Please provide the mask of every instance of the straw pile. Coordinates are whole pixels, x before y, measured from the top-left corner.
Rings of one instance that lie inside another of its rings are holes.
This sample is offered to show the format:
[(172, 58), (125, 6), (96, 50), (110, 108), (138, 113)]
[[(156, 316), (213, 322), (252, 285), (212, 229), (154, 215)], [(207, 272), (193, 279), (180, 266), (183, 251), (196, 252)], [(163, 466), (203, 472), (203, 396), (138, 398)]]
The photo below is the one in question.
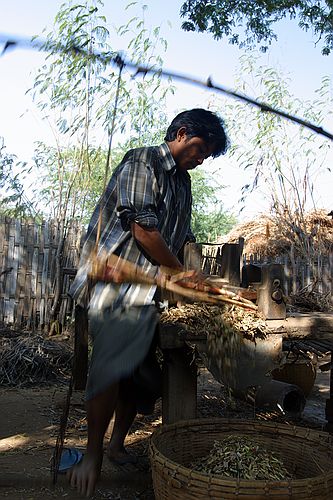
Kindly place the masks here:
[(240, 236), (244, 238), (244, 253), (251, 254), (257, 253), (262, 256), (275, 257), (289, 251), (292, 245), (295, 245), (295, 252), (302, 254), (305, 246), (310, 246), (318, 251), (325, 253), (332, 249), (333, 245), (333, 219), (327, 216), (327, 210), (316, 210), (305, 214), (301, 219), (298, 215), (282, 214), (274, 217), (266, 214), (262, 214), (254, 220), (237, 225), (232, 231), (221, 239), (218, 243), (237, 243)]
[(242, 344), (242, 339), (246, 338), (254, 342), (256, 338), (264, 338), (269, 331), (264, 320), (257, 311), (248, 311), (242, 308), (235, 306), (224, 305), (223, 307), (212, 306), (200, 303), (194, 304), (188, 304), (175, 308), (170, 308), (166, 311), (162, 313), (160, 321), (165, 324), (177, 324), (186, 325), (186, 330), (193, 335), (198, 334), (204, 334), (207, 339), (207, 355), (210, 360), (215, 362), (218, 367), (221, 377), (225, 380), (231, 380), (232, 374), (237, 372), (238, 354)]
[(169, 308), (161, 314), (160, 322), (166, 324), (182, 324), (186, 325), (186, 330), (193, 335), (198, 334), (203, 334), (211, 337), (215, 336), (220, 337), (223, 330), (231, 330), (235, 333), (252, 340), (259, 337), (264, 338), (269, 331), (264, 320), (257, 311), (249, 311), (240, 307), (225, 305), (221, 307), (202, 303), (193, 303)]
[(52, 382), (64, 380), (65, 376), (69, 374), (71, 368), (72, 352), (70, 348), (64, 344), (44, 339), (41, 335), (33, 335), (35, 334), (24, 335), (7, 330), (0, 332), (0, 386), (19, 386), (23, 387), (38, 384), (46, 384)]
[[(276, 213), (275, 217), (264, 214), (254, 220), (236, 226), (228, 235), (224, 236), (220, 243), (237, 243), (240, 236), (244, 238), (244, 255), (256, 254), (261, 262), (265, 257), (269, 261), (279, 261), (279, 258), (284, 257), (293, 265), (298, 262), (300, 271), (312, 266), (316, 269), (317, 259), (326, 260), (333, 250), (333, 219), (327, 215), (327, 210), (317, 210), (303, 214), (286, 212)], [(287, 306), (289, 310), (304, 312), (318, 311), (325, 312), (332, 312), (332, 302), (329, 294), (318, 292), (317, 279), (313, 274), (311, 286), (290, 295)], [(299, 276), (300, 286), (304, 285), (303, 277)]]
[(291, 479), (291, 476), (278, 455), (265, 449), (262, 445), (255, 442), (255, 440), (247, 436), (237, 436), (231, 435), (220, 441), (215, 441), (212, 449), (206, 457), (201, 457), (191, 464), (192, 468), (200, 472), (211, 474), (217, 474), (223, 476), (249, 480), (269, 480), (278, 481)]

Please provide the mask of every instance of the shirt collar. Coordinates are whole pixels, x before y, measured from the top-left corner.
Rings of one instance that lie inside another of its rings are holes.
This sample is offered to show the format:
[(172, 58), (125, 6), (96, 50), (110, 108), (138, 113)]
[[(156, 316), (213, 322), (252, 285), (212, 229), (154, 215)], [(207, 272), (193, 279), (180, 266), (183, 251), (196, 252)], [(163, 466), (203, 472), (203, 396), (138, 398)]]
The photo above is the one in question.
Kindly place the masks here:
[(169, 147), (167, 143), (165, 142), (158, 147), (159, 148), (159, 152), (163, 160), (162, 164), (163, 168), (167, 171), (174, 172), (176, 169), (176, 163), (172, 155)]

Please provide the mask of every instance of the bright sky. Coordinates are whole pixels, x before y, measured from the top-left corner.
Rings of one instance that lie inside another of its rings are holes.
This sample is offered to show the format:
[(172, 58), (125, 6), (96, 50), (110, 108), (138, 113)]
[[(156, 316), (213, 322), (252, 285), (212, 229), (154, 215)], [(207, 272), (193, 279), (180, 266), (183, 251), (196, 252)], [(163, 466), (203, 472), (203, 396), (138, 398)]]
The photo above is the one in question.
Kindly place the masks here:
[[(162, 24), (162, 34), (168, 41), (168, 51), (162, 55), (165, 69), (195, 77), (203, 80), (211, 75), (213, 82), (233, 89), (236, 70), (242, 51), (221, 41), (214, 41), (211, 35), (184, 32), (180, 27), (182, 22), (178, 15), (182, 0), (147, 0), (143, 3), (149, 6), (146, 16), (147, 23), (155, 27)], [(0, 136), (4, 137), (7, 152), (16, 154), (20, 160), (27, 160), (32, 156), (35, 140), (52, 141), (50, 133), (34, 108), (30, 96), (25, 95), (26, 90), (32, 86), (34, 69), (40, 66), (44, 55), (28, 50), (7, 51), (0, 59), (0, 101), (1, 119)], [(280, 68), (291, 76), (291, 92), (302, 99), (314, 99), (316, 89), (320, 87), (322, 77), (328, 75), (333, 80), (333, 55), (322, 57), (320, 47), (315, 47), (312, 36), (301, 31), (294, 22), (285, 21), (279, 25), (278, 35), (279, 39), (262, 58), (261, 62), (270, 66)], [(48, 1), (42, 0), (0, 0), (0, 33), (28, 37), (41, 33), (45, 26), (49, 32), (55, 16), (63, 1), (57, 0)], [(210, 91), (191, 85), (175, 82), (177, 91), (168, 111), (171, 119), (178, 109), (197, 106), (205, 107), (211, 95)], [(240, 196), (240, 188), (244, 183), (244, 172), (231, 163), (227, 167), (223, 161), (220, 171), (222, 183), (227, 186), (222, 195), (224, 206), (236, 213), (238, 208), (235, 202)], [(118, 26), (125, 23), (130, 16), (136, 15), (125, 10), (130, 0), (105, 0), (104, 12), (109, 22)], [(320, 179), (318, 202), (320, 206), (331, 210), (331, 187), (333, 183), (329, 174)], [(255, 213), (265, 209), (265, 204), (256, 195), (251, 203), (251, 209), (246, 209), (246, 214), (249, 218)], [(333, 132), (333, 123), (323, 124), (328, 131)], [(119, 51), (125, 47), (118, 46)], [(138, 7), (137, 14), (142, 11)], [(171, 22), (171, 29), (167, 21)]]

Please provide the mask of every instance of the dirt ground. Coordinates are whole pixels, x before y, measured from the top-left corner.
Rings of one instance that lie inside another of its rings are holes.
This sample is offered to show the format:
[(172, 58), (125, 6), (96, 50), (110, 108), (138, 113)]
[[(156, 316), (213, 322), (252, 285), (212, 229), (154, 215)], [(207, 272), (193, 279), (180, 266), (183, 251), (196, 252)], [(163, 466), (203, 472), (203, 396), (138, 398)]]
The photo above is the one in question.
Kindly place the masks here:
[[(50, 470), (50, 462), (58, 431), (58, 423), (66, 397), (66, 385), (55, 385), (46, 387), (22, 389), (18, 388), (1, 388), (0, 463), (0, 498), (35, 500), (47, 498), (80, 498), (68, 485), (65, 476), (59, 475), (57, 485), (53, 488)], [(150, 417), (138, 416), (134, 424), (126, 443), (128, 450), (138, 456), (138, 464), (119, 467), (112, 465), (105, 457), (103, 465), (101, 478), (93, 499), (142, 500), (153, 500), (154, 496), (152, 486), (147, 448), (148, 439), (151, 434), (161, 423), (161, 406), (157, 405), (155, 413)], [(201, 368), (198, 383), (198, 418), (214, 416), (241, 418), (256, 418), (270, 420), (286, 421), (280, 413), (256, 412), (250, 404), (231, 398), (220, 384), (216, 382), (207, 370)], [(296, 424), (321, 429), (325, 423), (325, 401), (329, 392), (329, 372), (323, 373), (318, 371), (315, 385), (309, 397), (301, 419)], [(74, 446), (83, 451), (85, 447), (86, 427), (83, 393), (78, 391), (73, 394), (66, 436), (65, 446)]]

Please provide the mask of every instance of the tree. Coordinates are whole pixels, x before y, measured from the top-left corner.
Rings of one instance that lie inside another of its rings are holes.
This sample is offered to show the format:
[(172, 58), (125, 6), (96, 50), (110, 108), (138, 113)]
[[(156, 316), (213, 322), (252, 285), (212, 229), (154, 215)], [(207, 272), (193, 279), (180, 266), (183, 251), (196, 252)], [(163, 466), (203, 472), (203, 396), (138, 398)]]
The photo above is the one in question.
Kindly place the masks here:
[[(89, 164), (90, 169), (83, 169), (79, 176), (73, 177), (72, 173), (76, 171), (79, 160), (77, 147), (73, 146), (61, 149), (61, 160), (66, 166), (62, 174), (61, 185), (61, 189), (66, 193), (71, 193), (66, 202), (68, 219), (77, 219), (84, 224), (87, 223), (100, 195), (103, 185), (107, 155), (106, 149), (101, 147), (95, 148), (91, 145), (85, 153), (90, 158), (85, 158), (85, 164)], [(59, 152), (57, 147), (47, 145), (39, 141), (36, 146), (33, 159), (35, 165), (35, 169), (38, 173), (38, 182), (35, 181), (34, 186), (32, 190), (39, 206), (43, 209), (44, 217), (51, 218), (55, 220), (61, 212), (61, 208), (60, 204), (64, 202), (57, 189), (59, 185), (59, 171), (58, 167), (59, 157)]]
[[(158, 44), (167, 47), (157, 28), (150, 33), (144, 26), (144, 19), (133, 18), (125, 25), (116, 30), (120, 36), (133, 32), (133, 37), (127, 48), (133, 53), (131, 59), (139, 64), (148, 63), (157, 70), (155, 74), (133, 79), (126, 67), (123, 71), (111, 65), (111, 57), (115, 55), (110, 44), (111, 37), (106, 18), (101, 14), (103, 3), (99, 0), (86, 0), (77, 4), (70, 2), (62, 5), (55, 19), (53, 30), (45, 36), (46, 40), (42, 48), (48, 52), (45, 63), (38, 71), (31, 91), (44, 119), (51, 128), (55, 142), (54, 146), (39, 144), (35, 153), (35, 162), (40, 183), (35, 182), (35, 193), (45, 214), (54, 216), (58, 224), (59, 239), (55, 258), (57, 271), (53, 304), (50, 317), (56, 318), (62, 282), (62, 252), (69, 220), (74, 217), (84, 222), (88, 211), (101, 195), (112, 168), (111, 144), (116, 140), (119, 146), (123, 141), (123, 136), (130, 134), (133, 144), (137, 145), (150, 134), (155, 134), (161, 119), (166, 123), (164, 111), (166, 93), (174, 91), (170, 84), (162, 85), (159, 70), (163, 61), (160, 56), (155, 56)], [(103, 54), (102, 58), (93, 57), (95, 50)]]
[[(113, 52), (109, 42), (111, 38), (106, 18), (101, 13), (103, 5), (100, 0), (87, 0), (79, 4), (63, 4), (56, 17), (53, 30), (46, 35), (45, 49), (49, 52), (45, 63), (38, 71), (31, 91), (55, 138), (55, 146), (38, 145), (36, 153), (36, 164), (42, 184), (41, 193), (53, 195), (53, 216), (64, 221), (79, 213), (84, 219), (88, 210), (101, 194), (105, 181), (124, 148), (139, 146), (157, 138), (167, 121), (165, 99), (168, 92), (174, 92), (170, 82), (162, 84), (160, 70), (163, 62), (156, 49), (159, 44), (166, 50), (166, 42), (160, 35), (159, 27), (149, 32), (145, 27), (144, 19), (145, 7), (141, 19), (134, 17), (125, 25), (115, 29), (119, 36), (133, 36), (128, 43), (128, 49), (134, 62), (156, 68), (157, 73), (134, 79), (126, 67), (120, 75), (118, 68), (108, 63)], [(95, 49), (104, 55), (103, 60), (92, 57)], [(112, 157), (107, 151), (112, 140)], [(83, 50), (73, 52), (73, 46)], [(113, 155), (115, 148), (119, 154)]]
[(182, 4), (180, 15), (188, 20), (183, 22), (182, 28), (187, 31), (210, 32), (216, 40), (227, 36), (230, 43), (245, 47), (252, 47), (257, 43), (261, 45), (261, 50), (266, 51), (272, 40), (276, 40), (277, 36), (272, 27), (274, 23), (285, 18), (293, 20), (297, 19), (298, 26), (305, 31), (312, 29), (314, 36), (319, 40), (323, 41), (322, 53), (328, 56), (333, 48), (333, 0), (241, 0), (188, 0)]
[[(249, 195), (253, 192), (271, 202), (269, 211), (280, 227), (281, 236), (294, 243), (296, 250), (310, 261), (313, 256), (314, 242), (318, 235), (308, 233), (306, 221), (306, 212), (317, 207), (317, 201), (320, 194), (317, 190), (317, 180), (324, 171), (331, 171), (327, 157), (331, 147), (330, 141), (306, 129), (281, 118), (240, 103), (233, 104), (227, 102), (223, 104), (232, 144), (231, 155), (243, 169), (248, 180), (242, 190), (242, 203), (249, 202)], [(309, 121), (313, 121), (320, 125), (326, 120), (330, 120), (333, 113), (333, 101), (331, 93), (331, 79), (323, 77), (321, 88), (316, 91), (316, 98), (312, 101), (302, 101), (290, 94), (287, 76), (267, 66), (257, 66), (255, 56), (246, 56), (241, 59), (241, 67), (238, 73), (247, 76), (247, 80), (251, 82), (251, 92), (255, 92), (260, 100), (295, 115), (302, 116)], [(249, 84), (240, 80), (238, 84), (241, 91), (245, 93), (249, 92)]]
[[(6, 147), (3, 138), (0, 136), (0, 214), (12, 217), (22, 217), (36, 216), (37, 214), (35, 207), (26, 196), (22, 182), (23, 175), (29, 173), (29, 169), (26, 163), (21, 162), (19, 165), (15, 155), (6, 152)], [(18, 165), (20, 166), (20, 174), (14, 174), (14, 168)]]
[[(160, 71), (164, 62), (159, 54), (168, 47), (161, 35), (159, 27), (149, 31), (145, 26), (146, 5), (142, 11), (142, 18), (134, 17), (126, 24), (116, 29), (117, 35), (126, 39), (130, 60), (139, 65), (146, 65), (156, 69), (156, 73), (133, 79), (126, 67), (120, 76), (116, 67), (106, 64), (109, 54), (113, 54), (109, 41), (111, 37), (105, 17), (101, 14), (103, 5), (100, 0), (88, 0), (80, 4), (64, 4), (56, 16), (53, 30), (46, 37), (46, 48), (49, 52), (45, 65), (38, 70), (32, 91), (44, 118), (51, 127), (55, 140), (55, 145), (51, 146), (39, 143), (35, 152), (35, 165), (38, 172), (39, 183), (35, 185), (35, 194), (40, 206), (46, 208), (48, 215), (58, 219), (63, 228), (64, 238), (66, 221), (74, 217), (86, 224), (103, 189), (105, 181), (128, 149), (162, 142), (168, 119), (166, 115), (166, 98), (169, 92), (174, 92), (171, 80), (162, 83)], [(211, 208), (216, 201), (214, 189), (206, 187), (200, 194), (200, 210), (194, 206), (194, 225), (200, 239), (208, 239), (227, 230), (230, 224), (228, 216)], [(103, 62), (89, 56), (94, 48), (104, 55)], [(114, 131), (111, 131), (117, 95), (118, 101)], [(107, 147), (112, 138), (112, 155), (109, 163)], [(201, 180), (194, 176), (194, 190), (199, 189)], [(84, 50), (85, 54), (72, 51), (73, 45)], [(105, 142), (101, 147), (101, 137)]]
[(193, 201), (192, 210), (192, 217), (191, 224), (192, 230), (198, 242), (212, 242), (222, 235), (227, 234), (236, 223), (236, 217), (224, 210), (222, 204), (218, 199), (218, 192), (224, 188), (215, 182), (215, 186), (212, 176), (200, 169), (191, 172)]

